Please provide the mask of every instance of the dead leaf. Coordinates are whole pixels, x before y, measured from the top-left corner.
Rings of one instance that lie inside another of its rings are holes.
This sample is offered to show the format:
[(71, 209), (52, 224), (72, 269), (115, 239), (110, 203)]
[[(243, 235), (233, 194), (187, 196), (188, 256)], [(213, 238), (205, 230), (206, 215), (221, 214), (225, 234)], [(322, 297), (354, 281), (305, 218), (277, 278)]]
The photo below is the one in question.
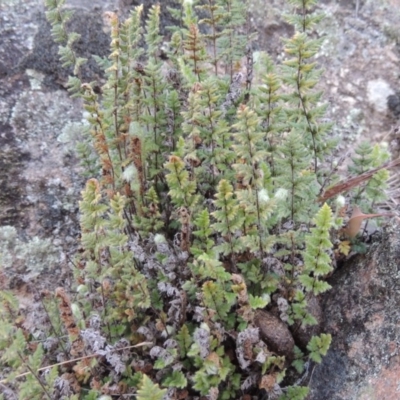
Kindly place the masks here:
[(361, 227), (362, 222), (366, 219), (377, 217), (388, 216), (393, 216), (393, 214), (387, 213), (365, 214), (356, 206), (354, 206), (352, 215), (343, 231), (346, 236), (350, 238), (354, 238), (359, 232)]
[(270, 374), (262, 376), (259, 386), (260, 389), (264, 389), (268, 392), (272, 391), (276, 382), (277, 376), (277, 374)]

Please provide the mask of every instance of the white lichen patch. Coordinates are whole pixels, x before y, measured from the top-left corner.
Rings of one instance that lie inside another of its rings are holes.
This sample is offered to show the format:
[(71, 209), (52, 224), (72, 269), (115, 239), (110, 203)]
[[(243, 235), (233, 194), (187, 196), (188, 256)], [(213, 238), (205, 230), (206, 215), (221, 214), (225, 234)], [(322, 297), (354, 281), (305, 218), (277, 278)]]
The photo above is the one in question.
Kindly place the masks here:
[(382, 113), (387, 111), (387, 100), (388, 96), (394, 94), (394, 90), (391, 88), (389, 83), (383, 79), (380, 78), (378, 79), (368, 81), (367, 86), (367, 99), (370, 105), (377, 111)]
[(45, 75), (44, 74), (32, 69), (26, 69), (26, 73), (28, 76), (32, 91), (33, 90), (41, 90), (42, 88), (42, 83), (44, 79)]

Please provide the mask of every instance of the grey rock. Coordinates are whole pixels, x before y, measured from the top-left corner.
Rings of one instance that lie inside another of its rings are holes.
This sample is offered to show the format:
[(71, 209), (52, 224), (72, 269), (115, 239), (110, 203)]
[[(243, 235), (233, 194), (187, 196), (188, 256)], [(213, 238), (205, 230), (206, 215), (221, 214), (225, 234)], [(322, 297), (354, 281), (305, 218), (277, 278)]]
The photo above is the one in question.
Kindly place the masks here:
[(391, 94), (391, 95), (387, 97), (387, 104), (388, 108), (393, 114), (396, 118), (399, 118), (400, 116), (400, 93), (395, 93), (397, 94)]
[(280, 355), (283, 355), (290, 359), (294, 348), (294, 342), (293, 337), (286, 324), (281, 321), (278, 317), (267, 311), (261, 310), (257, 310), (255, 314), (254, 321), (255, 326), (259, 329), (260, 336), (270, 349)]
[(316, 366), (310, 382), (311, 392), (309, 400), (329, 399), (333, 400), (380, 399), (399, 399), (398, 374), (400, 370), (400, 363), (398, 339), (400, 335), (400, 290), (400, 223), (394, 219), (391, 225), (384, 229), (380, 237), (371, 246), (367, 254), (355, 257), (334, 274), (330, 281), (333, 288), (325, 294), (322, 304), (323, 312), (322, 332), (331, 333), (333, 338), (330, 350), (321, 365)]

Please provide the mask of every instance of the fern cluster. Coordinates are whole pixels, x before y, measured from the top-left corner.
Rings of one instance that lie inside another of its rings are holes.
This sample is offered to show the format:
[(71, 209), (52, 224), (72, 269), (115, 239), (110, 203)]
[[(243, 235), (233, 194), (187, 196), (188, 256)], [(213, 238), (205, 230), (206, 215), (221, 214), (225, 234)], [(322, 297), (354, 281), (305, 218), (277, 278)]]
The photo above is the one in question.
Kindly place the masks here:
[[(143, 25), (143, 6), (135, 7), (126, 21), (121, 22), (116, 13), (107, 13), (111, 27), (110, 57), (95, 59), (105, 69), (106, 81), (99, 94), (96, 83), (81, 83), (78, 69), (85, 61), (73, 52), (77, 35), (65, 32), (66, 21), (72, 16), (62, 8), (63, 0), (46, 0), (47, 11), (64, 65), (73, 65), (76, 76), (69, 79), (72, 94), (82, 97), (90, 126), (86, 143), (78, 148), (90, 171), (98, 172), (88, 180), (80, 200), (81, 250), (73, 263), (76, 297), (72, 300), (63, 287), (45, 295), (43, 306), (49, 328), (36, 339), (22, 326), (9, 322), (20, 318), (17, 302), (9, 292), (1, 292), (1, 318), (0, 337), (1, 363), (9, 369), (2, 374), (23, 399), (107, 399), (111, 398), (164, 399), (238, 399), (264, 391), (270, 398), (305, 399), (309, 388), (296, 385), (293, 373), (302, 374), (311, 362), (321, 362), (329, 347), (331, 335), (310, 336), (307, 344), (296, 341), (296, 332), (318, 323), (308, 303), (330, 287), (323, 279), (333, 270), (330, 234), (338, 222), (329, 205), (320, 205), (317, 198), (333, 181), (332, 162), (336, 142), (330, 135), (331, 124), (321, 121), (327, 106), (321, 104), (322, 93), (316, 89), (321, 73), (313, 59), (322, 44), (314, 29), (324, 16), (316, 11), (317, 0), (287, 0), (292, 10), (285, 18), (297, 29), (294, 37), (284, 40), (285, 62), (277, 66), (264, 52), (254, 56), (245, 2), (237, 0), (176, 1), (176, 7), (170, 10), (179, 23), (171, 29), (171, 40), (166, 44), (159, 32), (160, 5), (152, 7)], [(353, 172), (360, 173), (384, 160), (382, 154), (365, 146), (359, 149)], [(378, 200), (387, 175), (381, 171), (354, 199)], [(284, 344), (274, 341), (270, 332), (281, 331)]]

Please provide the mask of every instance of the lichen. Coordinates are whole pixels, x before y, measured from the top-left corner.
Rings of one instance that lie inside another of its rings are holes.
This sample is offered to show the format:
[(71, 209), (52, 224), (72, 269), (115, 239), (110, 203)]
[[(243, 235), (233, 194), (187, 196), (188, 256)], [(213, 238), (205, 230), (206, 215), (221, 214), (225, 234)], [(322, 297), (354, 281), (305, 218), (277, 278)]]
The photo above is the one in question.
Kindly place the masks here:
[(1, 267), (7, 272), (15, 273), (16, 272), (25, 274), (25, 279), (28, 280), (36, 277), (46, 270), (48, 271), (52, 269), (57, 265), (59, 258), (58, 252), (49, 239), (42, 239), (36, 236), (27, 241), (22, 240), (19, 236), (15, 227), (9, 226), (0, 227), (0, 243)]

